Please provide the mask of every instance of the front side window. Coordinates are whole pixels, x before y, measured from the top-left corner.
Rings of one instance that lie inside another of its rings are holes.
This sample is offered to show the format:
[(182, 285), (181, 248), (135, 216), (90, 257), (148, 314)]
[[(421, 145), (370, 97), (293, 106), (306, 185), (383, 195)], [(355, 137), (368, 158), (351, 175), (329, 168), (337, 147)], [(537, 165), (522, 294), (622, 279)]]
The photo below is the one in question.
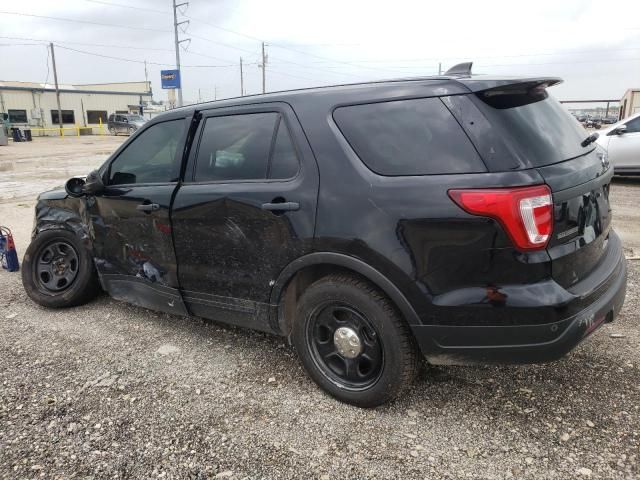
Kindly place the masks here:
[(286, 125), (278, 113), (268, 112), (214, 117), (206, 118), (197, 155), (194, 180), (198, 182), (244, 180), (258, 180), (270, 178), (291, 178), (298, 170), (298, 161)]
[(140, 132), (110, 165), (109, 174), (109, 185), (152, 183), (166, 183), (178, 181), (180, 169), (180, 155), (177, 155), (184, 131), (185, 123), (184, 119), (179, 119), (156, 124)]
[(439, 98), (424, 98), (339, 107), (334, 111), (334, 118), (342, 133), (360, 159), (370, 169), (379, 175), (392, 176), (485, 172), (486, 168), (473, 146), (455, 119)]
[(630, 121), (625, 124), (627, 128), (626, 131), (628, 133), (635, 133), (640, 132), (640, 117), (638, 117)]

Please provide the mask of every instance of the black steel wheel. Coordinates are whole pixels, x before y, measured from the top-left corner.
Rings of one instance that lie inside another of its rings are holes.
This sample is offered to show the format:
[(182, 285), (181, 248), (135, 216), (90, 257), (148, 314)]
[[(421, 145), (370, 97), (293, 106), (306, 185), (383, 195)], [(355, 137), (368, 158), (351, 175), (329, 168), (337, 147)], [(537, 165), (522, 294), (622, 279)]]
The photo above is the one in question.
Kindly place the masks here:
[(308, 374), (319, 386), (339, 400), (362, 407), (374, 407), (385, 403), (395, 398), (412, 383), (419, 365), (419, 358), (414, 339), (407, 325), (388, 298), (366, 280), (346, 274), (334, 274), (320, 279), (307, 288), (298, 301), (292, 332), (292, 341)]
[(38, 233), (25, 252), (22, 268), (22, 281), (26, 292), (32, 300), (41, 305), (48, 307), (57, 308), (75, 306), (88, 302), (98, 294), (100, 290), (99, 283), (90, 252), (80, 239), (75, 233), (64, 230), (49, 230)]
[(378, 380), (384, 363), (384, 357), (381, 343), (377, 332), (371, 322), (360, 312), (351, 306), (337, 302), (328, 302), (328, 304), (319, 307), (312, 315), (307, 324), (307, 337), (308, 347), (313, 353), (313, 357), (319, 368), (323, 369), (326, 375), (343, 388), (357, 390), (368, 388)]
[(50, 292), (60, 292), (71, 287), (77, 277), (79, 264), (78, 255), (74, 247), (67, 242), (63, 241), (53, 241), (50, 243), (43, 245), (37, 255), (36, 267), (36, 275), (40, 286), (44, 289)]

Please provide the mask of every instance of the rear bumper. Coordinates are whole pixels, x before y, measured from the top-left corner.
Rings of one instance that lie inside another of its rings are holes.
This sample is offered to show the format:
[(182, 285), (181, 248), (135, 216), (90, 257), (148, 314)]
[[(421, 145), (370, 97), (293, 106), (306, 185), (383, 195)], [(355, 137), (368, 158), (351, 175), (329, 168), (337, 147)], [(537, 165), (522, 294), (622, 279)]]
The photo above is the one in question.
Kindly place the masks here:
[[(412, 330), (428, 362), (436, 364), (519, 363), (539, 363), (551, 361), (561, 358), (604, 323), (613, 321), (622, 307), (626, 291), (627, 269), (621, 243), (615, 232), (610, 232), (610, 250), (602, 264), (574, 289), (566, 290), (552, 281), (553, 289), (559, 289), (553, 296), (563, 299), (559, 303), (541, 308), (541, 323), (520, 325), (428, 325), (412, 326)], [(557, 311), (571, 313), (558, 321), (544, 323), (545, 312), (550, 307)], [(478, 315), (488, 316), (492, 313), (486, 309), (486, 304), (478, 305)], [(534, 292), (539, 289), (539, 285), (532, 285), (526, 289)], [(549, 282), (545, 282), (544, 288), (549, 290)]]

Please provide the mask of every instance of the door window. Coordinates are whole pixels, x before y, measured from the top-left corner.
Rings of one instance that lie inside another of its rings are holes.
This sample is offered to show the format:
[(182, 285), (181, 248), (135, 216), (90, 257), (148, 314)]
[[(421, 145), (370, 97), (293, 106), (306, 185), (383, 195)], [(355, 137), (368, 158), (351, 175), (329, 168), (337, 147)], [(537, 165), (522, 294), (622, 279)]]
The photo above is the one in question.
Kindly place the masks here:
[(156, 124), (151, 126), (138, 134), (126, 148), (110, 165), (109, 185), (152, 183), (166, 183), (178, 181), (180, 169), (180, 155), (177, 155), (184, 131), (185, 123), (184, 119), (179, 119)]
[(638, 117), (630, 121), (625, 124), (627, 128), (625, 133), (635, 133), (640, 132), (640, 117)]
[(277, 179), (286, 179), (294, 177), (298, 173), (299, 162), (287, 126), (281, 117), (277, 128), (277, 132), (272, 155), (268, 178)]
[(269, 178), (290, 178), (298, 171), (298, 159), (285, 123), (277, 112), (267, 112), (206, 118), (198, 151), (194, 178), (197, 182), (243, 180), (261, 180)]

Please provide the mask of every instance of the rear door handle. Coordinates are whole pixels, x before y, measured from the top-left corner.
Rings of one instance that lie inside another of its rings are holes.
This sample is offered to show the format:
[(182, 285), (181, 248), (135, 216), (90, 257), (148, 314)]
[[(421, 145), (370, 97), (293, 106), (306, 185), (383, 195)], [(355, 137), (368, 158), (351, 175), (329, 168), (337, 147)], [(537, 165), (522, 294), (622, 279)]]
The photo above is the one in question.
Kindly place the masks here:
[(149, 204), (143, 204), (137, 205), (136, 209), (139, 211), (148, 212), (156, 211), (160, 208), (160, 204), (151, 203), (147, 203)]
[(262, 204), (262, 210), (279, 211), (297, 211), (300, 207), (299, 203), (295, 202), (283, 202), (279, 203), (266, 203)]

